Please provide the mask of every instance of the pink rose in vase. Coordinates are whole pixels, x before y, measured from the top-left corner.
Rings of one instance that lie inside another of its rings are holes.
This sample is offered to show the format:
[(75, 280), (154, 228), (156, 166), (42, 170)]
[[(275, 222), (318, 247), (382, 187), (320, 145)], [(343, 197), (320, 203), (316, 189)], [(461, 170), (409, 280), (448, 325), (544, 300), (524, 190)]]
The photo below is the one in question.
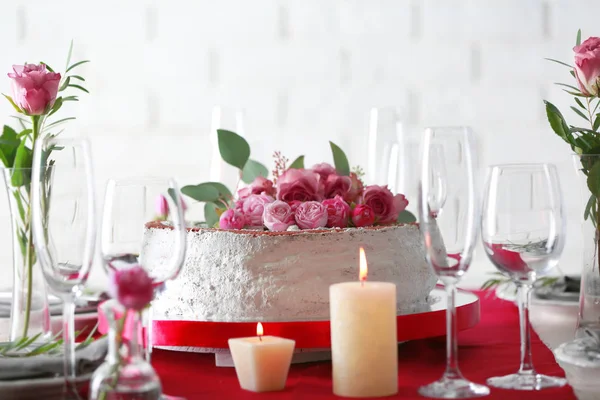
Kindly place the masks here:
[(243, 199), (247, 197), (252, 194), (260, 194), (264, 193), (270, 196), (275, 196), (276, 192), (272, 181), (261, 176), (259, 176), (247, 187), (243, 188), (239, 190), (237, 194), (239, 199)]
[(235, 209), (229, 209), (221, 214), (219, 221), (219, 229), (232, 229), (237, 230), (241, 229), (245, 226), (246, 220), (243, 214)]
[(334, 227), (343, 228), (347, 227), (350, 216), (350, 206), (344, 201), (342, 197), (338, 195), (331, 199), (324, 200), (322, 203), (327, 209), (328, 217), (326, 226), (332, 228)]
[(373, 210), (377, 223), (383, 224), (387, 224), (396, 222), (399, 214), (405, 209), (408, 204), (408, 202), (403, 195), (397, 195), (396, 198), (386, 186), (370, 185), (365, 188), (361, 199), (360, 204), (368, 205)]
[(144, 309), (152, 300), (154, 296), (154, 285), (153, 281), (145, 270), (140, 265), (135, 265), (129, 268), (120, 270), (110, 269), (109, 289), (108, 291), (112, 298), (116, 298), (124, 307), (138, 311)]
[(574, 47), (575, 56), (574, 57), (575, 68), (574, 68), (578, 86), (583, 94), (590, 96), (598, 96), (600, 91), (600, 38), (596, 37), (590, 37), (578, 46)]
[(362, 204), (356, 206), (352, 211), (352, 221), (353, 225), (357, 227), (361, 227), (372, 226), (375, 222), (375, 214), (371, 207), (367, 205)]
[(277, 200), (266, 205), (265, 204), (263, 217), (264, 225), (271, 231), (285, 231), (290, 226), (294, 224), (294, 214), (290, 205), (280, 200)]
[(295, 200), (304, 202), (320, 200), (321, 197), (319, 193), (319, 175), (313, 171), (300, 169), (288, 169), (278, 178), (277, 185), (277, 200), (281, 200), (289, 203)]
[(343, 197), (347, 195), (351, 187), (352, 183), (351, 178), (347, 176), (342, 176), (335, 174), (330, 174), (327, 178), (324, 184), (324, 194), (326, 199), (330, 199), (339, 196)]
[(327, 226), (328, 214), (327, 207), (316, 201), (308, 201), (299, 205), (295, 213), (295, 220), (297, 225), (302, 229), (314, 229)]
[(13, 73), (9, 73), (8, 77), (12, 79), (12, 98), (16, 105), (29, 115), (41, 115), (47, 113), (54, 104), (58, 93), (59, 85), (61, 78), (61, 74), (48, 71), (44, 64), (27, 64), (23, 65), (13, 65)]
[(239, 207), (241, 202), (241, 210), (245, 218), (246, 224), (251, 227), (258, 227), (264, 225), (263, 218), (265, 204), (266, 205), (273, 202), (274, 200), (271, 196), (264, 194), (252, 194), (237, 203), (236, 207)]
[(157, 216), (158, 219), (162, 219), (163, 220), (168, 218), (169, 212), (169, 205), (167, 200), (164, 195), (159, 195), (156, 199), (155, 207)]

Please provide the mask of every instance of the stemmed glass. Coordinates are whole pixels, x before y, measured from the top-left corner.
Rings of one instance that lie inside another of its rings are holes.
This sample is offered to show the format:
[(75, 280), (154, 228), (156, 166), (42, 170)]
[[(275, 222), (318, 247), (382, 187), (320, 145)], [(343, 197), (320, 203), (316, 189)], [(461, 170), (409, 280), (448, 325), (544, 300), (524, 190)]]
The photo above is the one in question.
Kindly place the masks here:
[[(175, 278), (183, 266), (186, 244), (186, 229), (182, 202), (178, 186), (173, 178), (141, 178), (137, 179), (109, 180), (106, 190), (102, 226), (101, 250), (104, 263), (108, 271), (126, 270), (138, 265), (147, 271), (157, 292), (167, 281)], [(145, 399), (161, 398), (160, 381), (148, 361), (140, 353), (140, 347), (136, 342), (140, 337), (139, 313), (134, 310), (128, 310), (133, 322), (133, 327), (127, 360), (119, 373), (116, 385), (110, 374), (110, 368), (106, 367), (107, 375), (103, 381), (100, 377), (92, 383), (93, 393), (104, 391), (123, 394), (143, 394)], [(170, 221), (158, 221), (154, 205), (161, 196), (167, 201), (170, 217)], [(146, 245), (151, 235), (160, 235), (163, 248), (153, 249)], [(153, 322), (149, 321), (146, 329), (150, 330)], [(151, 333), (145, 336), (151, 340)], [(102, 384), (104, 389), (97, 389)], [(102, 380), (101, 384), (94, 383)]]
[(420, 229), (424, 238), (427, 261), (439, 278), (444, 284), (448, 299), (447, 314), (447, 356), (445, 372), (439, 380), (418, 389), (421, 395), (436, 398), (471, 398), (489, 395), (489, 388), (466, 380), (459, 369), (457, 358), (457, 326), (455, 302), (456, 294), (456, 285), (469, 267), (478, 232), (477, 220), (478, 214), (475, 184), (475, 160), (473, 135), (469, 128), (457, 127), (448, 128), (430, 128), (425, 131), (421, 146), (421, 168), (419, 190), (419, 203)]
[(93, 260), (96, 234), (94, 187), (90, 149), (87, 141), (80, 139), (59, 139), (50, 136), (37, 142), (34, 150), (32, 167), (31, 190), (32, 227), (36, 252), (46, 281), (50, 289), (62, 299), (64, 305), (63, 312), (64, 370), (66, 398), (77, 397), (75, 382), (76, 375), (74, 325), (75, 299), (79, 296), (88, 277)]
[(538, 374), (533, 366), (530, 339), (529, 302), (531, 288), (537, 277), (548, 272), (557, 264), (564, 245), (565, 223), (558, 175), (555, 166), (548, 164), (517, 164), (493, 166), (489, 169), (481, 219), (482, 239), (485, 251), (491, 261), (498, 270), (512, 279), (518, 289), (518, 302), (520, 322), (521, 356), (520, 365), (518, 373), (488, 379), (487, 383), (492, 386), (508, 389), (534, 390), (565, 385), (566, 379)]
[(239, 182), (239, 171), (235, 168), (229, 165), (222, 160), (219, 147), (217, 130), (222, 129), (232, 131), (242, 136), (245, 136), (244, 110), (228, 107), (214, 106), (211, 115), (210, 139), (211, 147), (210, 180), (223, 183), (228, 187), (233, 187)]

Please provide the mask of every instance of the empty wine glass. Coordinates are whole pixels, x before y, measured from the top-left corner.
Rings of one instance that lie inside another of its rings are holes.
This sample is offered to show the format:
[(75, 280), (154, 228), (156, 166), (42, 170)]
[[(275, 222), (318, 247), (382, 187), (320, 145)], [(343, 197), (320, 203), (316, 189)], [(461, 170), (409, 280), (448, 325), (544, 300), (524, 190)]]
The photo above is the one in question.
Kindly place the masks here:
[(537, 277), (548, 272), (557, 264), (564, 245), (565, 221), (558, 175), (555, 166), (548, 164), (495, 165), (489, 169), (481, 219), (482, 239), (485, 251), (491, 261), (498, 270), (512, 279), (518, 289), (518, 300), (520, 323), (521, 353), (520, 367), (517, 373), (501, 377), (494, 377), (487, 380), (488, 385), (507, 389), (534, 390), (565, 385), (566, 379), (538, 374), (533, 366), (530, 341), (529, 300), (531, 288)]
[(439, 380), (418, 389), (422, 396), (437, 398), (470, 398), (489, 395), (489, 387), (468, 381), (464, 378), (458, 367), (457, 326), (455, 302), (456, 296), (456, 285), (469, 267), (478, 232), (477, 218), (478, 214), (475, 180), (475, 160), (473, 135), (469, 128), (451, 127), (449, 128), (431, 128), (426, 130), (421, 144), (421, 166), (419, 190), (419, 199), (420, 229), (424, 238), (427, 261), (444, 285), (448, 296), (447, 319), (447, 355), (445, 372)]
[(74, 322), (75, 300), (80, 294), (89, 274), (93, 259), (96, 234), (96, 226), (94, 192), (91, 157), (88, 141), (79, 139), (59, 139), (50, 136), (36, 142), (33, 157), (31, 185), (32, 189), (31, 203), (33, 232), (36, 251), (46, 281), (50, 289), (63, 300), (63, 318), (64, 368), (66, 398), (77, 397), (75, 382), (76, 373), (74, 332)]
[[(141, 178), (137, 179), (111, 180), (107, 185), (103, 215), (101, 249), (103, 260), (109, 272), (129, 270), (141, 267), (148, 273), (156, 290), (160, 290), (167, 281), (175, 278), (183, 266), (186, 243), (186, 229), (182, 202), (178, 186), (173, 178)], [(142, 336), (140, 322), (140, 312), (132, 309), (126, 311), (132, 322), (130, 342), (127, 348), (127, 355), (124, 360), (108, 360), (95, 372), (91, 386), (91, 399), (101, 399), (102, 393), (116, 395), (124, 399), (161, 399), (161, 382), (149, 362), (142, 356), (138, 342)], [(165, 200), (170, 218), (167, 222), (157, 218), (155, 205), (158, 199)], [(145, 245), (151, 235), (160, 235), (162, 248), (155, 249)], [(152, 322), (150, 320), (146, 329), (151, 329)], [(115, 369), (115, 364), (121, 365)]]
[(368, 158), (367, 163), (369, 174), (368, 178), (371, 184), (387, 185), (393, 193), (398, 192), (398, 185), (401, 178), (399, 168), (402, 164), (400, 140), (402, 139), (403, 132), (400, 113), (397, 109), (389, 107), (384, 108), (372, 108), (370, 112), (369, 119), (368, 144), (367, 148)]
[(217, 130), (222, 129), (232, 131), (244, 137), (245, 136), (244, 115), (244, 110), (227, 107), (216, 106), (212, 108), (210, 134), (211, 152), (210, 175), (211, 181), (220, 182), (224, 184), (228, 187), (235, 187), (239, 182), (239, 171), (234, 167), (224, 162), (221, 157), (219, 147)]

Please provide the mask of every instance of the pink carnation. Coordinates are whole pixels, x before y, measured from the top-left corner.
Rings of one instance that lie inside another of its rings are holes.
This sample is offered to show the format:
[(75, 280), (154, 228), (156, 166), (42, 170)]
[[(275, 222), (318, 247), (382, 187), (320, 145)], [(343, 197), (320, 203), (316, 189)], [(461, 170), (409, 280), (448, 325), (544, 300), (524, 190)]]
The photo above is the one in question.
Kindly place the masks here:
[(271, 196), (264, 194), (252, 194), (237, 203), (236, 208), (240, 208), (245, 218), (246, 224), (252, 227), (264, 226), (263, 220), (264, 206), (275, 201)]
[(152, 300), (154, 296), (154, 286), (153, 281), (145, 270), (139, 265), (135, 265), (129, 268), (120, 270), (110, 269), (109, 293), (112, 297), (117, 299), (124, 307), (139, 311), (146, 307)]
[(352, 221), (354, 226), (359, 227), (372, 226), (375, 222), (375, 215), (371, 207), (367, 205), (357, 205), (352, 211)]
[(264, 193), (270, 196), (275, 196), (276, 192), (272, 181), (261, 176), (258, 176), (248, 187), (240, 189), (237, 194), (239, 199), (243, 199), (247, 197), (252, 194), (260, 194)]
[(336, 227), (342, 228), (347, 227), (350, 214), (350, 207), (339, 195), (332, 199), (323, 200), (322, 204), (327, 208), (328, 217), (326, 226), (331, 228)]
[(278, 178), (277, 185), (277, 200), (281, 200), (289, 203), (295, 200), (300, 201), (315, 201), (320, 200), (321, 197), (319, 193), (319, 175), (313, 171), (301, 169), (288, 169)]
[(229, 209), (221, 214), (219, 221), (219, 227), (222, 229), (233, 229), (237, 230), (242, 229), (245, 225), (245, 219), (244, 215), (240, 212), (233, 209)]
[(394, 196), (386, 186), (370, 185), (365, 188), (360, 203), (369, 206), (373, 210), (377, 223), (382, 224), (387, 224), (396, 222), (399, 214), (405, 209), (408, 204), (408, 202), (404, 196), (399, 194), (399, 195)]
[(299, 205), (295, 213), (295, 220), (297, 225), (302, 229), (313, 229), (326, 226), (328, 218), (328, 214), (327, 207), (316, 201), (308, 201)]
[(285, 231), (290, 225), (294, 224), (294, 214), (290, 206), (286, 203), (282, 201), (277, 200), (273, 202), (265, 205), (264, 210), (263, 218), (265, 226), (271, 231)]
[(24, 65), (13, 65), (13, 72), (8, 74), (8, 77), (12, 79), (12, 98), (16, 105), (29, 115), (41, 115), (47, 113), (54, 104), (57, 97), (61, 75), (58, 73), (50, 72), (44, 64), (26, 64)]

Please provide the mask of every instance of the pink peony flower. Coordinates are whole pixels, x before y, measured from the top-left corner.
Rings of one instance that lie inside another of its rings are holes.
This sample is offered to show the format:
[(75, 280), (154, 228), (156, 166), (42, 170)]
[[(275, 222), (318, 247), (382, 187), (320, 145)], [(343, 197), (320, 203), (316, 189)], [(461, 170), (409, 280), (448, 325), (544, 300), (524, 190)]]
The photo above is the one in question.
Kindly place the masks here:
[(341, 196), (337, 195), (332, 199), (323, 200), (322, 204), (327, 208), (328, 216), (327, 224), (326, 226), (331, 228), (336, 227), (342, 228), (347, 227), (350, 214), (350, 206), (345, 202)]
[(358, 203), (362, 194), (364, 189), (362, 182), (356, 173), (351, 173), (350, 176), (351, 184), (349, 189), (347, 193), (343, 196), (345, 201), (350, 204), (353, 203)]
[(160, 219), (165, 219), (168, 217), (169, 213), (169, 205), (167, 200), (164, 195), (159, 195), (156, 199), (155, 207), (157, 216)]
[(252, 227), (264, 226), (263, 218), (264, 210), (265, 205), (273, 202), (274, 200), (271, 196), (264, 194), (251, 194), (236, 205), (236, 207), (241, 207), (241, 210), (245, 218), (246, 224)]
[(338, 195), (343, 197), (347, 195), (351, 187), (352, 183), (351, 178), (347, 176), (340, 176), (336, 174), (332, 174), (327, 177), (324, 183), (324, 194), (326, 199), (331, 199)]
[(574, 55), (575, 67), (575, 73), (578, 86), (583, 94), (591, 96), (598, 96), (600, 92), (600, 38), (596, 37), (590, 37), (578, 46), (574, 47), (575, 57)]
[(219, 221), (219, 228), (224, 229), (234, 229), (238, 230), (244, 228), (246, 220), (243, 214), (235, 209), (229, 209), (221, 214)]
[(8, 77), (12, 79), (12, 90), (13, 100), (27, 115), (41, 115), (47, 113), (54, 104), (57, 96), (61, 75), (58, 73), (49, 72), (44, 64), (26, 64), (24, 65), (13, 65), (13, 73), (9, 73)]
[(371, 207), (367, 205), (362, 204), (356, 206), (352, 211), (352, 221), (355, 227), (359, 227), (372, 226), (375, 222), (375, 215)]
[(264, 225), (271, 231), (285, 231), (289, 226), (294, 224), (294, 214), (290, 206), (286, 203), (282, 201), (277, 200), (273, 202), (265, 205), (263, 217)]
[(270, 196), (275, 196), (276, 192), (272, 181), (261, 176), (259, 176), (247, 187), (240, 189), (237, 194), (239, 199), (243, 199), (247, 197), (252, 194), (260, 194), (264, 193)]
[(277, 184), (278, 188), (277, 193), (277, 199), (288, 202), (288, 203), (295, 200), (300, 201), (313, 201), (320, 200), (319, 189), (319, 175), (313, 171), (301, 169), (287, 169), (278, 179)]
[(371, 207), (375, 215), (377, 223), (386, 224), (396, 222), (399, 213), (405, 209), (408, 203), (403, 196), (395, 198), (387, 186), (372, 185), (365, 187), (360, 203)]
[(154, 286), (153, 281), (145, 270), (139, 265), (134, 265), (128, 268), (119, 270), (111, 269), (109, 283), (109, 293), (112, 297), (117, 299), (124, 307), (138, 311), (144, 309), (152, 300), (154, 296)]
[(327, 163), (321, 163), (313, 166), (311, 170), (316, 173), (319, 174), (321, 182), (325, 182), (327, 179), (329, 175), (336, 174), (336, 169), (331, 165)]
[(328, 214), (327, 207), (316, 201), (308, 201), (299, 205), (295, 213), (295, 220), (297, 225), (302, 229), (313, 229), (326, 226), (328, 219)]

